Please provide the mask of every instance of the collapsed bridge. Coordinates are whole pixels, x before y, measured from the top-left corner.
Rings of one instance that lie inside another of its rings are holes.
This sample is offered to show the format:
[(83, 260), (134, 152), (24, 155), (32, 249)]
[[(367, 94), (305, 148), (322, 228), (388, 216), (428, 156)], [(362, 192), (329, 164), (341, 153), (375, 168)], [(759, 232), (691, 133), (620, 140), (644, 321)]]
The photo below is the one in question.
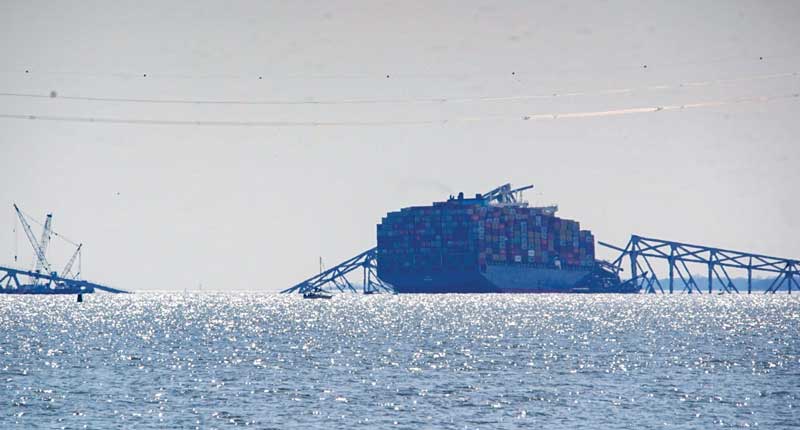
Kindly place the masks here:
[[(0, 294), (6, 293), (17, 294), (75, 294), (92, 293), (96, 290), (117, 294), (125, 294), (129, 292), (127, 291), (91, 282), (85, 280), (61, 277), (54, 273), (48, 274), (25, 270), (4, 267), (0, 266)], [(28, 283), (21, 281), (21, 277), (33, 279), (33, 283)], [(31, 288), (32, 284), (36, 286), (36, 289)]]
[[(469, 198), (462, 193), (431, 205), (407, 207), (387, 214), (377, 226), (377, 246), (361, 253), (288, 289), (283, 293), (301, 293), (312, 298), (318, 293), (359, 290), (348, 278), (359, 269), (363, 270), (362, 289), (365, 294), (389, 291), (396, 293), (670, 293), (712, 293), (716, 284), (721, 293), (739, 293), (731, 273), (740, 270), (747, 270), (747, 293), (753, 292), (753, 273), (776, 275), (766, 292), (771, 294), (784, 289), (790, 294), (798, 285), (800, 264), (797, 260), (633, 235), (624, 248), (595, 240), (591, 231), (582, 229), (579, 222), (557, 216), (558, 206), (529, 206), (521, 194), (533, 185), (514, 189), (509, 183)], [(620, 253), (612, 262), (596, 259), (595, 243)], [(690, 267), (699, 264), (708, 275), (707, 280), (690, 272)], [(659, 278), (656, 267), (668, 266), (668, 277)], [(622, 263), (629, 260), (630, 267)]]
[[(709, 294), (713, 293), (714, 285), (718, 285), (723, 293), (740, 293), (730, 273), (730, 269), (747, 271), (747, 294), (753, 293), (753, 272), (775, 276), (764, 293), (775, 293), (783, 288), (791, 295), (793, 288), (800, 289), (800, 261), (797, 260), (732, 250), (632, 235), (626, 246), (622, 248), (600, 241), (599, 244), (621, 253), (611, 264), (618, 271), (622, 271), (627, 259), (631, 277), (647, 293), (673, 293), (676, 289), (688, 293), (704, 293), (701, 287), (690, 271), (689, 264), (702, 265), (707, 271), (705, 290)], [(664, 260), (667, 264), (668, 275), (659, 277), (655, 268), (655, 260)]]
[[(81, 294), (92, 293), (96, 290), (111, 293), (129, 293), (126, 291), (81, 279), (81, 254), (84, 244), (74, 242), (53, 230), (53, 214), (47, 213), (44, 223), (38, 222), (32, 217), (23, 213), (21, 209), (15, 203), (13, 206), (20, 224), (34, 252), (34, 267), (30, 270), (0, 266), (0, 294), (79, 294), (79, 302), (82, 298)], [(58, 271), (48, 258), (47, 253), (52, 237), (56, 237), (74, 247), (74, 251), (63, 269)], [(30, 222), (34, 222), (42, 226), (42, 232), (39, 240), (35, 237)], [(15, 249), (14, 261), (18, 261), (17, 250)]]

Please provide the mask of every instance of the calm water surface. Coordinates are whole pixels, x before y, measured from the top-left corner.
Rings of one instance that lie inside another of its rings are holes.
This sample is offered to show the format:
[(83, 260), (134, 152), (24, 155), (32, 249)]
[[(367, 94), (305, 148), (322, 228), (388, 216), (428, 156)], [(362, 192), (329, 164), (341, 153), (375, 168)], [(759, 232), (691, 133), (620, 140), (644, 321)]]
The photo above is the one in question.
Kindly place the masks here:
[(715, 428), (734, 427), (787, 428), (800, 426), (800, 296), (707, 296), (517, 295), (373, 296), (343, 295), (328, 301), (273, 295), (143, 293), (129, 296), (93, 295), (80, 305), (73, 297), (0, 297), (0, 428), (217, 428), (239, 426), (258, 428), (484, 428)]

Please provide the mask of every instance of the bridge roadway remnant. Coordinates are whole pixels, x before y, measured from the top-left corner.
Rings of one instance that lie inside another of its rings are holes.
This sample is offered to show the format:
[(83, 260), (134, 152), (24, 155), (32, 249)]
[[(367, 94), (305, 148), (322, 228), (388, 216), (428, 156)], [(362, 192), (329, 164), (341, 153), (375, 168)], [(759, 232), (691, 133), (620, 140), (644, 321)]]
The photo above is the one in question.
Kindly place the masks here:
[(599, 244), (621, 253), (611, 264), (619, 271), (623, 270), (624, 259), (628, 259), (632, 279), (640, 283), (646, 293), (666, 292), (652, 265), (654, 259), (666, 260), (668, 265), (668, 292), (672, 294), (675, 288), (676, 274), (682, 284), (682, 291), (703, 293), (689, 270), (687, 263), (704, 265), (707, 269), (707, 293), (712, 294), (715, 279), (725, 293), (739, 293), (727, 269), (747, 270), (747, 291), (749, 295), (752, 291), (752, 276), (754, 271), (777, 274), (765, 293), (774, 293), (784, 287), (790, 295), (794, 286), (800, 290), (800, 261), (791, 259), (744, 252), (632, 235), (626, 246), (621, 248), (598, 240)]
[(126, 294), (130, 293), (127, 291), (79, 279), (73, 279), (61, 277), (53, 273), (48, 274), (0, 266), (0, 294), (24, 294), (25, 289), (31, 285), (20, 282), (20, 276), (24, 276), (35, 280), (36, 286), (38, 292), (29, 294), (73, 294), (92, 293), (97, 290), (118, 294)]
[(357, 292), (356, 287), (348, 280), (347, 275), (362, 268), (363, 277), (362, 286), (364, 294), (372, 294), (382, 292), (393, 292), (391, 286), (380, 279), (377, 275), (377, 247), (373, 247), (341, 263), (303, 281), (281, 292), (282, 293), (298, 293), (306, 295), (318, 293), (335, 288), (340, 292), (348, 291)]
[[(758, 254), (632, 235), (624, 249), (598, 240), (598, 244), (620, 252), (619, 256), (607, 265), (621, 273), (626, 257), (630, 263), (631, 280), (640, 284), (644, 293), (674, 293), (678, 279), (682, 285), (682, 292), (704, 293), (690, 271), (687, 263), (704, 265), (708, 270), (707, 293), (712, 293), (715, 280), (725, 293), (739, 293), (727, 269), (741, 269), (747, 271), (747, 294), (752, 293), (752, 272), (772, 273), (777, 275), (765, 293), (774, 293), (783, 288), (790, 294), (794, 288), (800, 289), (800, 261)], [(281, 292), (309, 294), (332, 290), (357, 292), (357, 288), (346, 278), (358, 269), (363, 269), (363, 293), (393, 292), (391, 285), (377, 277), (377, 248), (371, 248), (292, 287)], [(667, 260), (669, 271), (666, 292), (653, 266), (653, 259)]]

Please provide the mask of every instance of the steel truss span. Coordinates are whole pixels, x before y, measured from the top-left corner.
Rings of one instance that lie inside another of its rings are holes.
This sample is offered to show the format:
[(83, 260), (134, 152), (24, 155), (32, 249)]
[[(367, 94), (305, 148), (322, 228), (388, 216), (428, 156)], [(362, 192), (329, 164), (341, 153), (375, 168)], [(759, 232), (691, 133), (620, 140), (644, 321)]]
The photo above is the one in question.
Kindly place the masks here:
[(52, 273), (48, 274), (5, 267), (0, 266), (0, 293), (12, 293), (23, 290), (29, 285), (20, 280), (20, 277), (32, 279), (36, 285), (41, 287), (42, 290), (47, 291), (52, 294), (59, 294), (63, 291), (78, 291), (84, 293), (91, 293), (97, 290), (113, 293), (128, 293), (128, 291), (118, 289), (84, 280), (62, 277)]
[(392, 287), (377, 276), (377, 246), (357, 255), (306, 280), (292, 287), (282, 291), (282, 293), (291, 293), (312, 294), (327, 291), (337, 290), (341, 292), (348, 291), (359, 292), (353, 284), (346, 276), (359, 269), (363, 270), (362, 290), (364, 294), (372, 294), (382, 292), (393, 292)]
[[(622, 272), (626, 258), (629, 262), (631, 277), (648, 293), (673, 293), (678, 286), (682, 292), (691, 293), (712, 293), (715, 280), (725, 293), (739, 293), (729, 273), (729, 269), (747, 270), (747, 293), (751, 294), (753, 271), (774, 274), (774, 279), (765, 293), (774, 293), (784, 288), (791, 295), (793, 288), (800, 290), (800, 261), (797, 260), (678, 242), (632, 235), (625, 248), (598, 241), (599, 244), (621, 253), (611, 264)], [(701, 288), (692, 275), (687, 264), (703, 264), (707, 270), (707, 285)], [(662, 285), (663, 278), (659, 279), (653, 264), (656, 260), (666, 260), (668, 267), (668, 275), (666, 285)]]

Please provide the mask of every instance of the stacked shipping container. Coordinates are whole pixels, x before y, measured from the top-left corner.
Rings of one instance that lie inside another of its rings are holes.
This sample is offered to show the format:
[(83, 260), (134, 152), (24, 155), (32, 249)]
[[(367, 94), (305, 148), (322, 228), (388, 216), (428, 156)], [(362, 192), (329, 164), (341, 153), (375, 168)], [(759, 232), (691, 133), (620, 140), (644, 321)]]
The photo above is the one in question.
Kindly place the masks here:
[(423, 207), (412, 207), (389, 213), (377, 227), (379, 262), (382, 272), (440, 271), (486, 269), (486, 265), (520, 265), (544, 268), (591, 268), (594, 263), (594, 239), (590, 231), (580, 230), (578, 222), (559, 218), (547, 213), (541, 209), (516, 206), (493, 206), (479, 199), (454, 200)]

